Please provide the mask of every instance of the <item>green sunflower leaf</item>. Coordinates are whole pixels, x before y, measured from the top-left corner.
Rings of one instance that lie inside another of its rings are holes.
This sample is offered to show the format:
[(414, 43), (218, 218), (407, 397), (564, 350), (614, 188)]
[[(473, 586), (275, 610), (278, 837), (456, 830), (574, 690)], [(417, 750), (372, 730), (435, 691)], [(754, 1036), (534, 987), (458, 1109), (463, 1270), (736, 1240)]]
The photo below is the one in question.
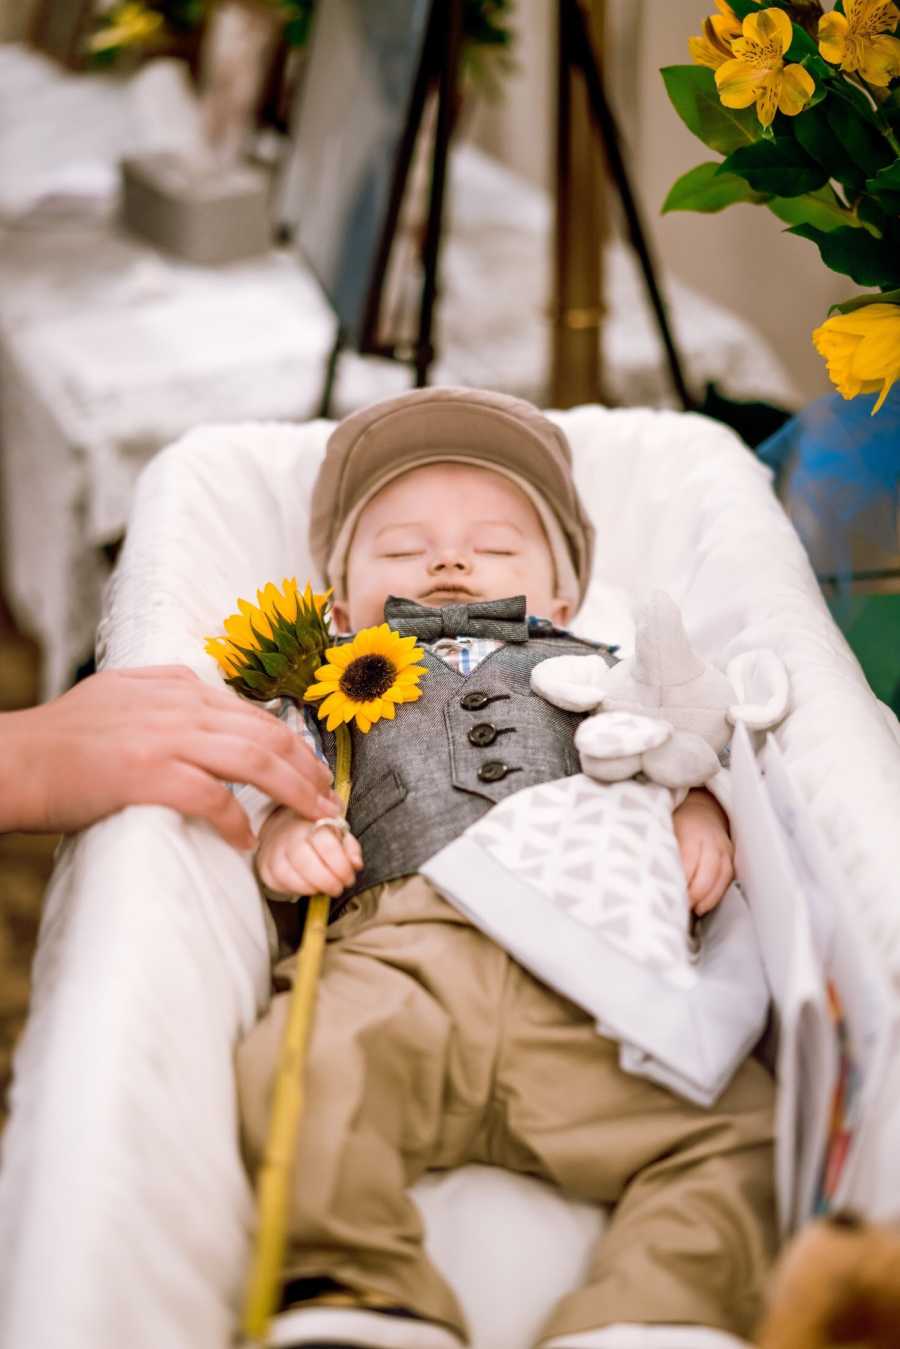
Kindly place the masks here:
[(708, 147), (721, 154), (727, 154), (741, 146), (748, 146), (759, 139), (761, 128), (753, 109), (730, 109), (722, 106), (711, 68), (694, 65), (668, 66), (661, 71), (669, 98), (684, 123)]
[(277, 678), (284, 675), (290, 667), (290, 662), (287, 656), (277, 652), (273, 653), (264, 652), (259, 655), (266, 674), (273, 678)]
[(699, 165), (682, 175), (672, 186), (661, 208), (661, 213), (690, 210), (707, 213), (717, 212), (736, 202), (760, 203), (766, 200), (765, 196), (755, 192), (744, 179), (728, 173), (720, 173), (718, 161), (710, 161)]
[(802, 195), (823, 187), (830, 177), (826, 170), (808, 155), (791, 136), (777, 136), (771, 141), (758, 141), (754, 144), (738, 148), (725, 159), (717, 172), (736, 174), (746, 180), (754, 191), (788, 198)]

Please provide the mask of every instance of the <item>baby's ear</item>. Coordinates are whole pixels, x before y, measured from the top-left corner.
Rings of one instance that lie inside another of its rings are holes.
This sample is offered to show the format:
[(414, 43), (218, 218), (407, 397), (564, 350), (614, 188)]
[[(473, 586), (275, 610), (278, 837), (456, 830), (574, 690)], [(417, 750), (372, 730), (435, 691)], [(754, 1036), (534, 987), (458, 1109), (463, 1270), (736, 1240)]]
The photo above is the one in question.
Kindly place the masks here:
[(563, 628), (571, 621), (574, 611), (574, 607), (571, 600), (557, 596), (552, 602), (549, 618), (556, 627)]
[(336, 599), (333, 603), (331, 614), (335, 630), (341, 634), (347, 634), (350, 630), (348, 607), (344, 601)]

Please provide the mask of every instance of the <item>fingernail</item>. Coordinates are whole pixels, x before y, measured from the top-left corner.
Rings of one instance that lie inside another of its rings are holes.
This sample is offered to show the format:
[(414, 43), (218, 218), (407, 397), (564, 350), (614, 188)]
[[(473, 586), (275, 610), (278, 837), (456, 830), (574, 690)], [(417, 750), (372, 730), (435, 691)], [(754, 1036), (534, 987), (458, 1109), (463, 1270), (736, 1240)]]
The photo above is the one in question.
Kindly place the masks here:
[(320, 796), (318, 799), (318, 808), (320, 816), (333, 817), (342, 814), (342, 806), (339, 800), (335, 800), (332, 796)]

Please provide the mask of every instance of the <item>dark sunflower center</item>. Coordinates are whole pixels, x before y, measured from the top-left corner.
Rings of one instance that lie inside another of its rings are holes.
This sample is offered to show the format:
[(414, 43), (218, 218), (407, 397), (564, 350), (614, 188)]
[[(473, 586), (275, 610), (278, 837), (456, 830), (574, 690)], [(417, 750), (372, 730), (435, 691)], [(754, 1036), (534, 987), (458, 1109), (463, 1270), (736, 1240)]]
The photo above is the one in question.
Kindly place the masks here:
[(340, 680), (339, 686), (342, 692), (353, 701), (364, 702), (380, 697), (391, 687), (396, 671), (391, 662), (384, 655), (374, 654), (366, 654), (355, 659), (347, 666)]

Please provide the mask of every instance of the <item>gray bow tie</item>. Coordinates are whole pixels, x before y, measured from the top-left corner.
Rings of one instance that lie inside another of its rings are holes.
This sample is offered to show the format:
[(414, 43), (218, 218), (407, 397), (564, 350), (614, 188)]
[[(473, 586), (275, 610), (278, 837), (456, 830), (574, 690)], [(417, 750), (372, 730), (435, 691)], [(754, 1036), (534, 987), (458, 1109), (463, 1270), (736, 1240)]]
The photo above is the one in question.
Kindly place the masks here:
[(527, 641), (526, 596), (520, 595), (497, 600), (454, 604), (438, 607), (423, 606), (409, 599), (389, 596), (385, 604), (384, 617), (393, 629), (404, 636), (411, 635), (422, 641), (432, 642), (444, 637), (468, 636), (495, 639), (511, 642)]

